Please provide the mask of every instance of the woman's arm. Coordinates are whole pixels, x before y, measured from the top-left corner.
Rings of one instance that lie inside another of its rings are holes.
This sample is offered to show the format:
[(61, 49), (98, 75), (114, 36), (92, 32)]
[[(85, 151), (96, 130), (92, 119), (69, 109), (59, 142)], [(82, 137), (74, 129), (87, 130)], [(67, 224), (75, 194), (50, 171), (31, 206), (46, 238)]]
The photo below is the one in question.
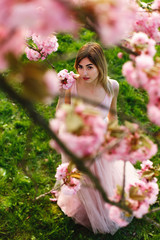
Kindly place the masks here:
[(112, 80), (111, 79), (112, 83), (114, 94), (111, 104), (108, 116), (109, 121), (112, 120), (117, 120), (117, 99), (119, 91), (119, 84), (116, 80)]
[(56, 108), (56, 111), (59, 109), (62, 104), (67, 103), (65, 104), (70, 104), (71, 102), (71, 94), (70, 89), (66, 90), (62, 90), (61, 89), (60, 94)]

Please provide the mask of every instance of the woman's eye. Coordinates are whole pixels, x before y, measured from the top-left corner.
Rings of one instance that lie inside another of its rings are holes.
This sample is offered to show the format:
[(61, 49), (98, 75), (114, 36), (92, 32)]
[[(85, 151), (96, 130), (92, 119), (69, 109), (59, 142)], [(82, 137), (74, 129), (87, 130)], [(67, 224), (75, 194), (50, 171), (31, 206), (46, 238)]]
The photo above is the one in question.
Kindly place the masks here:
[(87, 69), (89, 69), (89, 70), (93, 68), (92, 66), (88, 66)]
[(77, 68), (82, 69), (82, 66), (80, 65), (77, 66), (79, 67)]

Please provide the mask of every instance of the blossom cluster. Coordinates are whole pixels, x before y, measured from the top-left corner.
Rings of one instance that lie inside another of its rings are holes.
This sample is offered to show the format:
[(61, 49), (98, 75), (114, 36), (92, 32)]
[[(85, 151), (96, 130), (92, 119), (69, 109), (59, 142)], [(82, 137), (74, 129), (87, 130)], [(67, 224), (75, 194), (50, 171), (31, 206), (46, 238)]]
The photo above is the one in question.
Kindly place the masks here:
[(88, 13), (87, 19), (88, 17), (89, 21), (87, 23), (93, 28), (95, 32), (97, 32), (102, 42), (106, 45), (110, 45), (117, 43), (122, 39), (127, 36), (127, 35), (131, 30), (132, 32), (132, 25), (135, 18), (135, 13), (136, 7), (127, 0), (123, 0), (103, 1), (93, 0), (89, 0), (87, 1), (77, 1), (79, 5), (81, 5), (83, 11)]
[(137, 52), (137, 56), (130, 55), (131, 61), (126, 62), (123, 66), (123, 67), (122, 71), (128, 82), (132, 85), (137, 88), (140, 87), (144, 88), (148, 93), (149, 97), (149, 102), (147, 107), (148, 115), (149, 119), (153, 122), (158, 125), (160, 125), (160, 90), (158, 86), (160, 86), (160, 59), (157, 57), (155, 57), (156, 50), (155, 49), (155, 41), (152, 39), (148, 38), (148, 36), (144, 33), (142, 33), (138, 32), (140, 33), (134, 33), (134, 34), (127, 44), (136, 54)]
[(62, 182), (61, 187), (61, 191), (65, 193), (66, 194), (71, 195), (75, 194), (80, 190), (81, 182), (80, 180), (81, 176), (80, 172), (75, 168), (71, 167), (71, 164), (67, 163), (61, 163), (63, 164), (59, 165), (56, 171), (56, 175), (55, 176), (57, 180)]
[(109, 161), (117, 160), (121, 159), (124, 161), (129, 161), (133, 164), (134, 164), (138, 161), (144, 161), (150, 158), (157, 153), (157, 145), (153, 143), (150, 139), (141, 132), (138, 125), (134, 123), (125, 122), (125, 125), (118, 126), (117, 122), (113, 122), (108, 124), (108, 127), (102, 149), (104, 158)]
[[(127, 222), (127, 218), (133, 216), (138, 217), (136, 218), (141, 218), (147, 213), (148, 213), (150, 205), (154, 204), (156, 202), (159, 191), (159, 190), (156, 177), (153, 177), (155, 171), (152, 171), (153, 168), (153, 163), (149, 160), (145, 160), (141, 165), (141, 170), (137, 171), (141, 179), (137, 180), (135, 183), (127, 185), (125, 188), (125, 203), (132, 212), (132, 215), (122, 210), (115, 206), (112, 206), (108, 204), (106, 206), (109, 210), (109, 214), (110, 218), (116, 222), (121, 226), (125, 226), (130, 222)], [(121, 197), (121, 192), (118, 187), (117, 189), (114, 198), (117, 202), (120, 201)], [(152, 178), (149, 177), (151, 170), (153, 174), (152, 173)]]
[(58, 74), (57, 73), (58, 78), (60, 81), (60, 87), (64, 89), (68, 89), (72, 87), (73, 83), (75, 82), (76, 74), (72, 71), (68, 72), (68, 70), (66, 69), (61, 70)]
[(28, 59), (31, 60), (36, 61), (40, 59), (44, 60), (47, 56), (53, 52), (56, 52), (58, 48), (58, 41), (55, 35), (53, 35), (53, 34), (45, 38), (43, 36), (43, 38), (39, 35), (34, 34), (29, 38), (31, 38), (34, 44), (31, 47), (30, 45), (25, 49), (27, 56)]
[[(56, 118), (50, 120), (50, 126), (51, 130), (58, 134), (60, 139), (64, 142), (67, 147), (79, 157), (84, 158), (94, 157), (101, 145), (104, 140), (106, 129), (106, 124), (100, 114), (95, 109), (89, 108), (82, 103), (75, 101), (72, 105), (64, 104), (56, 113)], [(62, 152), (62, 149), (58, 146), (54, 140), (50, 140), (50, 146), (56, 149), (57, 151)]]
[(159, 0), (155, 0), (151, 5), (146, 4), (142, 4), (142, 7), (141, 7), (137, 5), (136, 18), (133, 24), (133, 31), (136, 32), (142, 32), (146, 33), (149, 37), (153, 39), (157, 42), (159, 42), (160, 41), (160, 37), (159, 26), (160, 28), (159, 14), (158, 10), (160, 9)]

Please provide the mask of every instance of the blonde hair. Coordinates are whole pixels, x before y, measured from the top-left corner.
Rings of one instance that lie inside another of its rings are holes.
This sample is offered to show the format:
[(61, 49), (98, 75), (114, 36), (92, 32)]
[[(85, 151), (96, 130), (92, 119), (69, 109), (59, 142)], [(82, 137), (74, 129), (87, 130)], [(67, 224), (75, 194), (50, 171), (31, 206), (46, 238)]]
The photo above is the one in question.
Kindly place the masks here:
[(113, 88), (111, 83), (108, 77), (107, 76), (107, 63), (105, 58), (104, 53), (101, 47), (98, 43), (94, 42), (90, 42), (81, 47), (77, 55), (74, 66), (77, 71), (78, 71), (78, 66), (81, 60), (85, 58), (88, 58), (97, 68), (99, 72), (97, 83), (99, 82), (102, 86), (108, 95), (113, 95)]

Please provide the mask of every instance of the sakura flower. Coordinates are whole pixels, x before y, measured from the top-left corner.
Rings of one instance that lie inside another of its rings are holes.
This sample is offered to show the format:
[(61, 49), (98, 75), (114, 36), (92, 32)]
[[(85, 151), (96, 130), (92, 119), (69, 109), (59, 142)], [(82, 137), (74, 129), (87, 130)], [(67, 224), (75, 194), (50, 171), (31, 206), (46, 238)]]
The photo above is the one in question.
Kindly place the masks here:
[(60, 180), (65, 178), (67, 174), (68, 169), (67, 171), (69, 163), (62, 163), (62, 164), (58, 166), (57, 171), (55, 176), (57, 180)]
[[(62, 164), (58, 166), (55, 177), (56, 177), (57, 180), (61, 180), (62, 184), (60, 187), (62, 192), (65, 194), (70, 195), (76, 194), (76, 192), (80, 190), (81, 183), (80, 180), (81, 175), (80, 174), (76, 168), (74, 168), (72, 169), (70, 164), (68, 163), (62, 163)], [(56, 195), (54, 196), (57, 196), (58, 192), (56, 190)]]
[(152, 168), (153, 164), (154, 163), (149, 160), (145, 160), (147, 161), (143, 161), (141, 164), (141, 169), (144, 171), (149, 169)]
[(33, 49), (28, 47), (26, 49), (27, 57), (29, 60), (33, 60), (36, 61), (40, 59), (44, 60), (47, 56), (53, 52), (56, 52), (58, 48), (58, 43), (57, 39), (55, 35), (51, 35), (47, 37), (43, 37), (43, 39), (40, 35), (34, 34), (33, 33), (30, 37), (36, 45), (37, 46)]
[(126, 221), (123, 219), (123, 214), (122, 210), (117, 207), (112, 205), (112, 206), (108, 204), (107, 203), (106, 207), (109, 208), (109, 218), (114, 222), (118, 224), (119, 226), (124, 227), (128, 225), (130, 223)]
[(136, 65), (136, 67), (140, 69), (149, 70), (154, 66), (154, 62), (152, 57), (148, 55), (144, 54), (140, 54), (142, 55), (136, 57), (135, 61)]
[(122, 59), (123, 55), (122, 51), (121, 53), (120, 51), (117, 55), (119, 59)]
[(71, 178), (69, 184), (63, 186), (62, 188), (62, 192), (67, 195), (73, 195), (75, 194), (80, 190), (81, 184), (80, 180), (79, 180), (75, 178)]
[(30, 60), (37, 61), (41, 58), (41, 56), (39, 52), (29, 48), (30, 47), (26, 47), (25, 51), (28, 59)]
[(152, 104), (148, 104), (147, 109), (147, 113), (150, 120), (154, 123), (160, 126), (160, 108)]
[(144, 214), (145, 215), (147, 212), (148, 214), (149, 205), (145, 202), (141, 204), (139, 208), (136, 208), (138, 209), (134, 211), (133, 214), (136, 218), (142, 218)]
[[(57, 127), (57, 120), (59, 123), (60, 128), (58, 132), (59, 133), (59, 137), (66, 145), (70, 150), (74, 152), (77, 156), (82, 157), (89, 157), (95, 154), (100, 147), (104, 139), (106, 128), (106, 124), (103, 120), (101, 116), (100, 117), (99, 112), (95, 112), (95, 109), (89, 108), (83, 107), (80, 103), (81, 107), (77, 108), (79, 104), (74, 104), (76, 105), (68, 106), (64, 105), (61, 109), (64, 113), (65, 114), (56, 115), (56, 119), (50, 121), (50, 128), (54, 130), (54, 131), (59, 128), (54, 129), (54, 123), (55, 121)], [(52, 140), (51, 144), (53, 147), (53, 142)], [(56, 148), (59, 152), (59, 147), (58, 149)]]
[(71, 88), (73, 84), (75, 81), (75, 76), (74, 72), (70, 71), (72, 72), (68, 72), (68, 70), (66, 69), (61, 70), (58, 74), (58, 78), (60, 81), (60, 83), (63, 89), (67, 89)]

